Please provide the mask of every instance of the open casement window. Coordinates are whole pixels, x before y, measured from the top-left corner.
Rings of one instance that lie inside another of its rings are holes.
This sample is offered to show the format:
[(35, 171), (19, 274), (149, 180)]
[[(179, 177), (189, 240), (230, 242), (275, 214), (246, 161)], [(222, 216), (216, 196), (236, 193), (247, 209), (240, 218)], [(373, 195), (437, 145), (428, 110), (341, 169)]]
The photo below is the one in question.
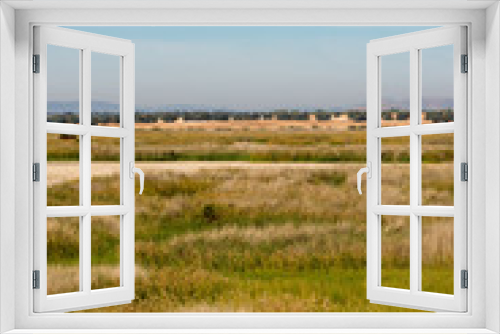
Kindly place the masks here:
[[(461, 286), (467, 267), (467, 243), (466, 226), (467, 200), (466, 196), (467, 184), (462, 178), (466, 166), (462, 167), (462, 163), (467, 163), (466, 118), (467, 102), (466, 27), (453, 26), (374, 40), (367, 45), (367, 160), (368, 164), (367, 193), (367, 298), (374, 303), (424, 310), (466, 312), (467, 289)], [(448, 52), (449, 64), (449, 87), (436, 87), (432, 81), (444, 82), (436, 76), (445, 72), (432, 67), (432, 58)], [(451, 101), (443, 102), (434, 110), (428, 96), (438, 96), (448, 88)], [(399, 109), (409, 109), (409, 120), (404, 123), (404, 114), (390, 105), (404, 105), (406, 100), (407, 106)], [(449, 288), (445, 291), (431, 288), (439, 280), (447, 282)], [(433, 112), (450, 113), (449, 119), (433, 118)], [(396, 183), (390, 180), (394, 175), (403, 179)], [(448, 256), (438, 253), (448, 248)], [(392, 92), (392, 99), (385, 97)], [(448, 271), (440, 269), (448, 265)], [(392, 253), (392, 259), (385, 256)], [(393, 103), (399, 98), (401, 103)]]
[[(34, 161), (34, 214), (34, 250), (33, 287), (35, 312), (60, 312), (127, 303), (134, 298), (134, 170), (134, 45), (130, 41), (60, 28), (39, 26), (34, 28), (33, 79), (34, 83)], [(114, 112), (116, 120), (112, 125), (99, 123), (99, 114)], [(114, 102), (106, 104), (102, 100)]]

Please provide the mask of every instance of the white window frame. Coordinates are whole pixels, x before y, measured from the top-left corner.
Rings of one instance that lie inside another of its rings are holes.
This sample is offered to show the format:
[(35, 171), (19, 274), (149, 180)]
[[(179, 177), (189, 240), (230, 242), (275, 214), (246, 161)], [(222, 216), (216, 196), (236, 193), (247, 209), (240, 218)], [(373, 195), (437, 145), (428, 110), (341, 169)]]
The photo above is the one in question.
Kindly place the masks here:
[[(499, 69), (500, 29), (498, 5), (488, 10), (462, 10), (450, 8), (438, 9), (393, 9), (366, 5), (368, 9), (331, 9), (320, 7), (308, 10), (309, 2), (300, 0), (298, 5), (278, 10), (261, 5), (261, 9), (204, 9), (200, 7), (185, 9), (112, 10), (94, 9), (80, 9), (20, 10), (15, 13), (15, 79), (15, 137), (14, 151), (8, 149), (8, 143), (0, 142), (3, 156), (15, 156), (15, 234), (10, 234), (16, 243), (3, 243), (7, 249), (0, 250), (1, 262), (13, 271), (15, 282), (15, 316), (13, 325), (17, 333), (34, 332), (38, 329), (64, 329), (66, 333), (74, 329), (119, 329), (142, 328), (141, 332), (151, 329), (170, 329), (191, 328), (193, 332), (244, 332), (233, 329), (247, 328), (247, 332), (294, 332), (339, 332), (345, 332), (349, 329), (357, 328), (356, 332), (420, 332), (489, 333), (489, 329), (500, 331), (500, 302), (498, 280), (500, 273), (499, 253), (500, 231), (497, 224), (500, 213), (498, 208), (500, 175), (493, 175), (486, 184), (485, 169), (498, 174), (500, 139), (498, 135), (498, 92), (500, 88)], [(416, 313), (396, 314), (391, 313), (261, 314), (71, 314), (33, 314), (31, 282), (32, 255), (32, 184), (30, 180), (32, 149), (32, 76), (30, 72), (32, 37), (32, 28), (34, 24), (69, 25), (403, 25), (440, 25), (462, 24), (468, 26), (470, 65), (468, 106), (469, 160), (468, 219), (471, 242), (468, 246), (469, 260), (468, 312), (463, 314), (447, 313), (425, 314)], [(14, 250), (15, 266), (7, 260), (6, 251)], [(0, 66), (13, 63), (0, 56)], [(491, 152), (486, 166), (485, 144)], [(5, 312), (8, 303), (2, 302), (0, 312)], [(3, 299), (7, 287), (0, 285)], [(2, 221), (2, 231), (11, 231)], [(5, 172), (0, 169), (0, 177), (5, 178)], [(4, 85), (8, 78), (0, 78)], [(5, 84), (0, 93), (6, 93)], [(0, 39), (1, 46), (8, 42)]]

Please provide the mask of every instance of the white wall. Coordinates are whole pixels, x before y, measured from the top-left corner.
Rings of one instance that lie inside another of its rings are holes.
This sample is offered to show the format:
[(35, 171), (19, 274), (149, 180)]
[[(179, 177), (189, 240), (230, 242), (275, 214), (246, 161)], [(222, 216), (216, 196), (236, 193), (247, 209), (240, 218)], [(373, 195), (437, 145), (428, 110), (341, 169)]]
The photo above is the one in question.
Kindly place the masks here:
[(495, 265), (486, 266), (486, 306), (486, 328), (500, 333), (500, 324), (499, 320), (500, 308), (499, 302), (500, 298), (500, 261), (498, 261), (500, 253), (500, 247), (498, 240), (500, 233), (500, 172), (499, 168), (500, 158), (500, 152), (498, 148), (500, 144), (500, 117), (499, 113), (500, 101), (500, 66), (499, 62), (500, 50), (500, 7), (498, 2), (487, 9), (486, 18), (486, 66), (487, 70), (486, 75), (486, 117), (487, 121), (486, 126), (487, 136), (489, 140), (486, 144), (486, 173), (488, 180), (486, 184), (486, 254), (496, 254), (497, 258)]
[(14, 277), (14, 241), (14, 215), (15, 211), (14, 198), (15, 185), (14, 181), (15, 163), (14, 146), (15, 134), (14, 130), (15, 118), (15, 88), (14, 84), (15, 70), (15, 11), (8, 5), (0, 3), (0, 56), (0, 248), (0, 274), (0, 333), (14, 328), (14, 302), (15, 298), (14, 291), (15, 282)]

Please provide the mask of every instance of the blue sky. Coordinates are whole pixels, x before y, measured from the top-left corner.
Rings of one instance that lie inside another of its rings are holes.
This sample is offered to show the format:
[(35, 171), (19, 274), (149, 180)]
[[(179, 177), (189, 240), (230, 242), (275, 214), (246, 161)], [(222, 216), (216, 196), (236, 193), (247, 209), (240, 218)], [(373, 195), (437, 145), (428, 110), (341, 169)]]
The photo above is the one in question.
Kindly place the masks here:
[[(369, 40), (427, 29), (432, 27), (68, 27), (74, 29), (132, 40), (136, 46), (136, 105), (176, 105), (181, 104), (244, 109), (307, 107), (327, 107), (351, 105), (364, 105), (366, 100), (366, 45)], [(69, 55), (71, 50), (63, 52), (52, 50), (49, 54), (49, 101), (67, 101), (77, 98), (77, 57)], [(425, 50), (434, 54), (424, 59), (424, 93), (431, 97), (446, 98), (452, 97), (451, 62), (451, 46), (433, 50)], [(117, 60), (110, 56), (96, 56), (92, 58), (93, 70), (93, 100), (112, 102), (117, 101), (118, 77)], [(407, 61), (404, 56), (391, 56), (383, 64), (383, 94), (387, 101), (404, 100), (408, 92)]]

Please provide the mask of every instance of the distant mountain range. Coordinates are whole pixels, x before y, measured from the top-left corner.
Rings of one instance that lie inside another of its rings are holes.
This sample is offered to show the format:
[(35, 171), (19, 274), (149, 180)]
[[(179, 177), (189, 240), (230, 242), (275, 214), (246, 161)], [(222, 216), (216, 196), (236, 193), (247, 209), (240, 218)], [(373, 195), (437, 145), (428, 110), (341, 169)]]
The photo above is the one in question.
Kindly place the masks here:
[[(440, 110), (453, 108), (453, 98), (431, 97), (426, 97), (424, 96), (422, 100), (422, 109)], [(383, 109), (392, 109), (390, 108), (399, 109), (409, 109), (409, 104), (410, 104), (408, 99), (400, 100), (393, 99), (391, 98), (383, 97), (382, 102), (383, 100)]]
[[(271, 109), (242, 109), (242, 110), (231, 108), (198, 105), (180, 104), (174, 104), (170, 105), (158, 105), (152, 106), (140, 105), (136, 105), (136, 112), (142, 113), (161, 112), (177, 112), (175, 111), (188, 112), (202, 111), (209, 112), (268, 112), (282, 110), (297, 110), (303, 112), (314, 112), (319, 110), (323, 110), (331, 112), (354, 111), (358, 111), (362, 112), (366, 111), (366, 106), (361, 104), (355, 105), (331, 107), (330, 108), (310, 107), (279, 107)], [(47, 108), (48, 114), (58, 114), (77, 113), (79, 109), (79, 101), (49, 101)], [(431, 109), (439, 110), (453, 108), (453, 99), (447, 98), (424, 98), (422, 107), (425, 109)], [(92, 110), (101, 113), (119, 113), (119, 105), (106, 102), (92, 102)], [(383, 98), (383, 110), (398, 109), (409, 109), (409, 101), (399, 101), (387, 98)]]
[[(79, 109), (79, 101), (49, 101), (47, 106), (47, 110), (48, 114), (74, 113), (77, 113)], [(91, 107), (93, 111), (114, 113), (118, 113), (120, 108), (119, 104), (116, 104), (104, 102), (93, 102)]]

